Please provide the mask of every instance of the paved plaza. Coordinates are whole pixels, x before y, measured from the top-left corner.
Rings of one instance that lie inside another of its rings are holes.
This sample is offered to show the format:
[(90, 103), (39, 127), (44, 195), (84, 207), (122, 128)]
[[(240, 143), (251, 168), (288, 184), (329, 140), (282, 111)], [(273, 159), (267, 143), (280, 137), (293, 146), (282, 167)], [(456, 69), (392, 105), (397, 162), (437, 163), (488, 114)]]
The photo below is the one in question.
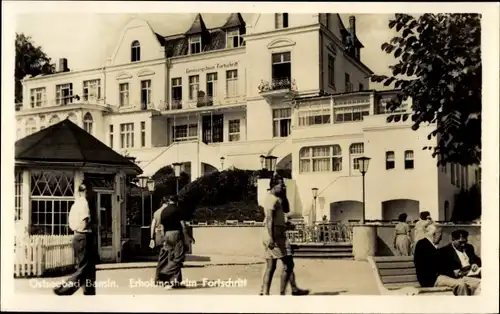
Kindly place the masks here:
[[(184, 281), (192, 286), (185, 289), (175, 290), (166, 290), (159, 287), (152, 287), (150, 283), (154, 275), (155, 262), (99, 265), (97, 275), (97, 284), (103, 287), (97, 289), (97, 294), (124, 295), (147, 295), (182, 294), (255, 295), (259, 293), (264, 265), (261, 260), (254, 258), (225, 258), (218, 256), (212, 256), (209, 261), (202, 262), (198, 261), (187, 262), (183, 271)], [(377, 294), (377, 290), (373, 275), (367, 262), (359, 262), (347, 260), (296, 259), (296, 265), (295, 270), (299, 286), (310, 289), (312, 295), (372, 295)], [(15, 279), (15, 292), (21, 294), (52, 294), (51, 287), (67, 277), (50, 278)], [(274, 278), (271, 294), (275, 295), (279, 294), (279, 278), (281, 271), (281, 265), (277, 268)], [(232, 280), (234, 287), (222, 287), (224, 281)], [(82, 294), (81, 289), (76, 294)]]

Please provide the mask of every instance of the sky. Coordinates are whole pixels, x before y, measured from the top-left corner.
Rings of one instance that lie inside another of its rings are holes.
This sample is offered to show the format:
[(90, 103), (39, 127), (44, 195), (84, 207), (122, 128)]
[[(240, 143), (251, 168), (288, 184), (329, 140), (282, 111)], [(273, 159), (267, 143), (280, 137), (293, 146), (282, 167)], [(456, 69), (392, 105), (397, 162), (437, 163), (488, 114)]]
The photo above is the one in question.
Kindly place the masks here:
[[(119, 38), (122, 29), (132, 17), (145, 18), (156, 32), (165, 36), (185, 32), (190, 26), (197, 13), (189, 14), (182, 13), (148, 14), (108, 14), (86, 13), (38, 13), (36, 14), (21, 14), (17, 16), (16, 31), (32, 37), (33, 41), (44, 50), (53, 61), (63, 57), (68, 59), (68, 65), (71, 70), (81, 70), (100, 67), (111, 56)], [(394, 16), (390, 14), (356, 14), (356, 31), (358, 37), (365, 47), (361, 52), (361, 61), (377, 74), (390, 74), (388, 66), (395, 63), (395, 59), (381, 50), (380, 46), (394, 36), (395, 32), (388, 28), (388, 21)], [(229, 14), (211, 14), (202, 14), (208, 28), (219, 26), (223, 24)], [(349, 25), (348, 19), (350, 14), (341, 14), (345, 27)], [(247, 22), (252, 21), (253, 13), (242, 13)], [(384, 89), (383, 85), (370, 83), (370, 88)]]

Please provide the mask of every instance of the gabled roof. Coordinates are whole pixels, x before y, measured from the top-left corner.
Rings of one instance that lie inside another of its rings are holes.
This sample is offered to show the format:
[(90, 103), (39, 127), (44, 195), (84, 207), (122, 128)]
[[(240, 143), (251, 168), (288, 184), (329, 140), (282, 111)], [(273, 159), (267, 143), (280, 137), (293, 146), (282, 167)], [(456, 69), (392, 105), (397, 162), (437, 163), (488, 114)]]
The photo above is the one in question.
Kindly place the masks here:
[(185, 34), (188, 35), (198, 34), (205, 33), (207, 30), (206, 26), (200, 13), (198, 13), (190, 28)]
[(66, 119), (60, 122), (38, 132), (21, 139), (15, 143), (15, 156), (16, 162), (52, 163), (52, 164), (63, 163), (74, 163), (82, 166), (88, 163), (122, 167), (131, 169), (140, 174), (142, 170), (127, 158), (121, 155), (75, 124), (68, 119)]
[(243, 18), (240, 13), (232, 13), (228, 18), (225, 23), (221, 28), (223, 29), (232, 28), (238, 27), (238, 28), (247, 26)]

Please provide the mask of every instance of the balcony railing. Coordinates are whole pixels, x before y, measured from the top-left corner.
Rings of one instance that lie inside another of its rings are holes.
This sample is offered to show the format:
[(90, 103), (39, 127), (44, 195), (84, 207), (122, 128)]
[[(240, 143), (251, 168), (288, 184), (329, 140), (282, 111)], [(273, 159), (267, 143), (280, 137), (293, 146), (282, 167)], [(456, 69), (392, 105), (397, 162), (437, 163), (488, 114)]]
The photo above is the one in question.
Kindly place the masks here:
[(312, 226), (304, 224), (296, 224), (294, 230), (287, 231), (288, 236), (291, 243), (352, 243), (352, 224), (348, 224), (331, 222), (316, 222)]
[(295, 85), (295, 80), (291, 80), (291, 79), (286, 77), (284, 78), (274, 78), (269, 82), (261, 80), (261, 82), (259, 86), (258, 87), (260, 93), (278, 90), (287, 89), (294, 89)]
[(71, 105), (76, 104), (89, 104), (104, 105), (104, 99), (90, 96), (81, 97), (77, 95), (69, 95), (71, 96), (60, 97), (49, 100), (33, 101), (29, 101), (25, 106), (25, 102), (16, 104), (16, 110), (26, 110), (33, 109), (50, 107)]

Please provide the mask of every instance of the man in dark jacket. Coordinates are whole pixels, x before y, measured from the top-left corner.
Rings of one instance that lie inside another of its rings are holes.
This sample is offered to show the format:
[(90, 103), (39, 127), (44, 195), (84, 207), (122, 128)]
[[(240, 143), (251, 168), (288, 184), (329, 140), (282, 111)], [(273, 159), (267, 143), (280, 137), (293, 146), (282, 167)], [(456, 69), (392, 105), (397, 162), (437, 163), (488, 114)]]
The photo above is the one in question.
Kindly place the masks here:
[(439, 272), (441, 276), (438, 279), (438, 284), (443, 281), (450, 282), (457, 281), (464, 282), (467, 287), (467, 295), (471, 294), (476, 295), (480, 293), (480, 273), (481, 259), (475, 254), (473, 246), (467, 243), (468, 241), (468, 232), (465, 230), (456, 230), (451, 233), (451, 243), (438, 250), (439, 252), (440, 267)]
[(418, 241), (415, 247), (414, 260), (417, 278), (422, 287), (434, 287), (438, 276), (438, 252), (437, 247), (442, 237), (441, 231), (433, 225), (430, 225), (426, 227), (425, 237)]

